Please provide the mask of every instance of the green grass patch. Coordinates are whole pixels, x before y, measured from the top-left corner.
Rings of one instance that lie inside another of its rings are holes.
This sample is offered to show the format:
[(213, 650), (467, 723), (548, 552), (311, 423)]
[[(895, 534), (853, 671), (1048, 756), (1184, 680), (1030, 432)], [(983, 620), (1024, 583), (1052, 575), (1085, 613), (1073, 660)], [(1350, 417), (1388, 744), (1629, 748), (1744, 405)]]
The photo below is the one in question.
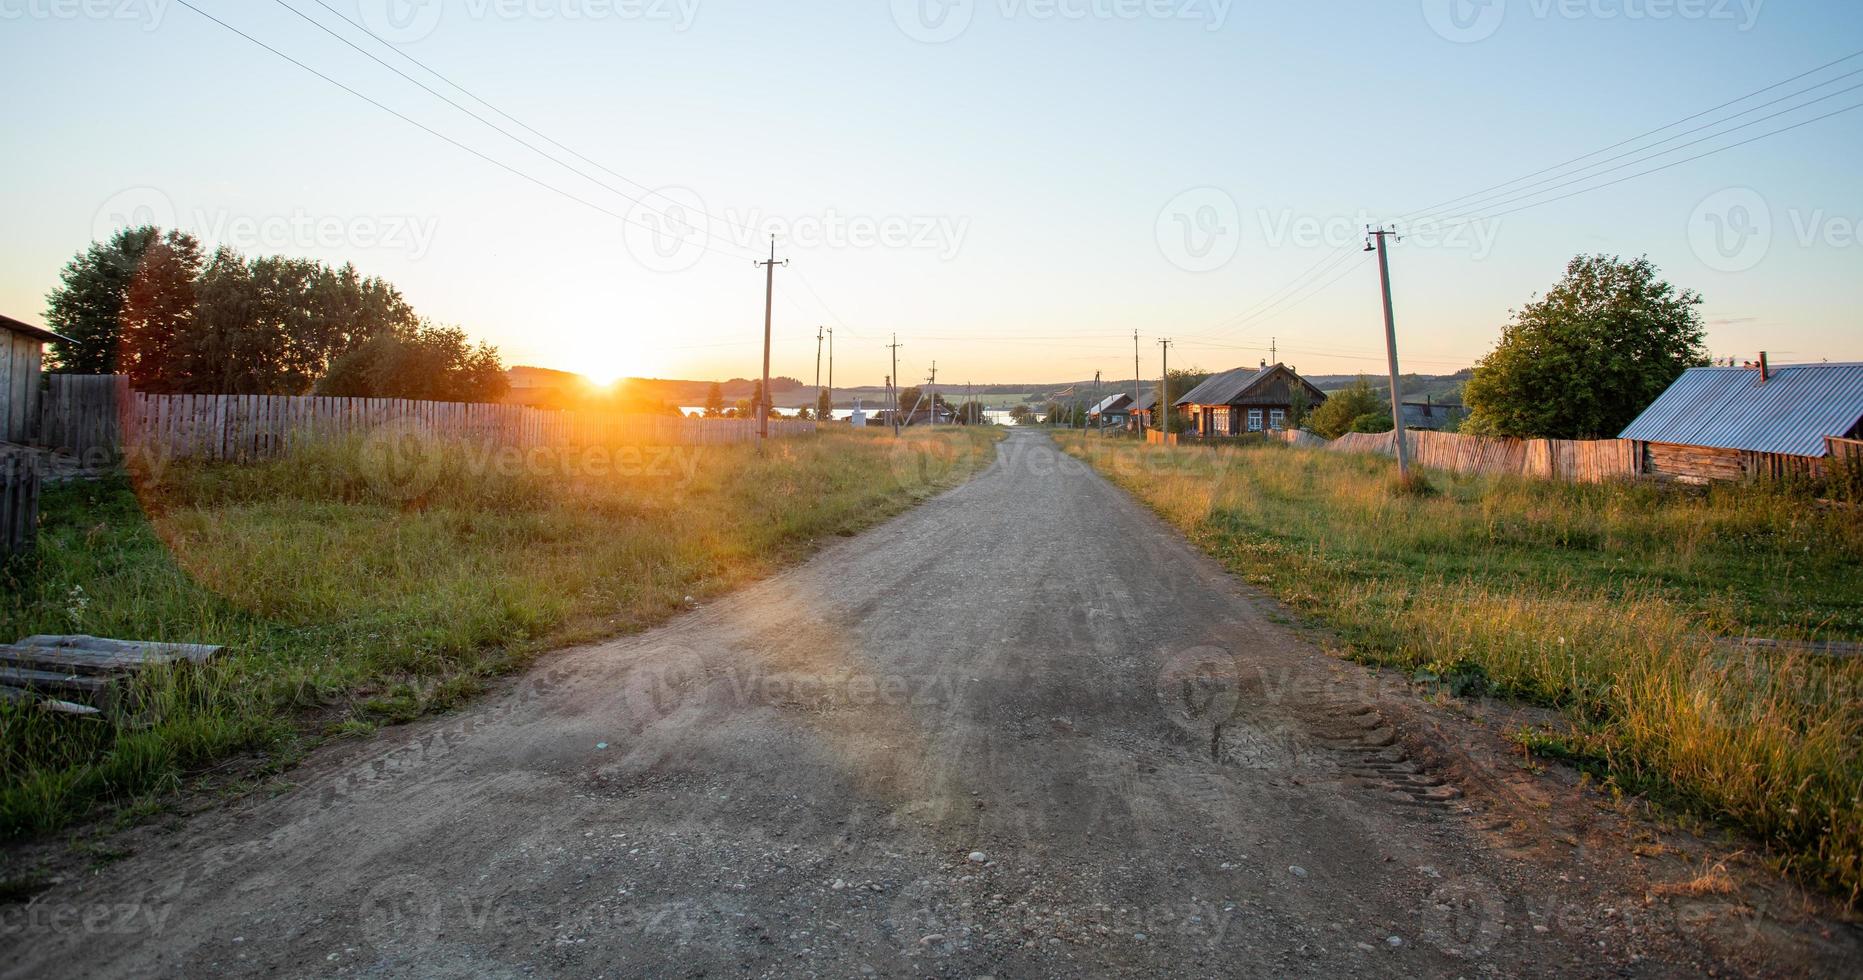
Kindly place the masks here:
[(686, 447), (658, 456), (617, 449), (597, 465), (588, 454), (547, 451), (492, 457), (464, 444), (427, 445), (412, 465), (385, 469), (377, 446), (356, 440), (313, 447), (258, 465), (176, 464), (107, 481), (49, 486), (42, 499), (41, 547), (31, 561), (8, 570), (0, 601), (0, 640), (47, 632), (228, 645), (231, 652), (210, 664), (148, 671), (136, 678), (118, 710), (104, 720), (73, 718), (19, 706), (0, 706), (0, 836), (48, 833), (110, 807), (143, 807), (183, 786), (184, 777), (241, 752), (286, 765), (322, 738), (352, 738), (461, 703), (481, 690), (487, 677), (513, 669), (544, 648), (637, 630), (805, 556), (827, 540), (857, 532), (976, 472), (992, 456), (993, 428), (910, 432), (902, 445), (877, 431), (838, 430), (755, 445)]
[(1855, 902), (1863, 890), (1863, 661), (1776, 651), (1729, 651), (1714, 639), (1750, 635), (1792, 640), (1857, 640), (1863, 631), (1863, 523), (1854, 511), (1761, 487), (1678, 488), (1643, 482), (1594, 486), (1430, 472), (1428, 492), (1400, 489), (1387, 458), (1268, 445), (1213, 450), (1104, 443), (1061, 434), (1064, 448), (1094, 464), (1236, 572), (1337, 632), (1355, 659), (1397, 667), (1465, 693), (1496, 693), (1562, 709), (1568, 725), (1534, 737), (1634, 790), (1661, 784), (1665, 797), (1742, 826), (1768, 844), (1788, 869)]

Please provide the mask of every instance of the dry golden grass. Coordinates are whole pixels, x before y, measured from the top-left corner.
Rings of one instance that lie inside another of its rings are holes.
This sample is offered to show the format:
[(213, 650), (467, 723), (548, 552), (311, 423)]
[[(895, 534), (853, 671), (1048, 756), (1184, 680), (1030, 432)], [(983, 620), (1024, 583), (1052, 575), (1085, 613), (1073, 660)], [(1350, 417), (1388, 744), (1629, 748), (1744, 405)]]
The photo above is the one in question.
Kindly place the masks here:
[(1088, 459), (1238, 573), (1336, 630), (1356, 658), (1396, 666), (1459, 691), (1489, 691), (1559, 707), (1570, 721), (1562, 731), (1522, 736), (1536, 749), (1570, 756), (1629, 790), (1648, 791), (1740, 825), (1767, 844), (1784, 865), (1854, 901), (1863, 889), (1863, 659), (1730, 648), (1714, 637), (1757, 635), (1789, 639), (1856, 639), (1863, 627), (1863, 524), (1854, 513), (1759, 488), (1721, 487), (1703, 493), (1646, 485), (1583, 486), (1430, 473), (1431, 494), (1396, 493), (1389, 460), (1280, 446), (1175, 449), (1062, 437), (1069, 451)]

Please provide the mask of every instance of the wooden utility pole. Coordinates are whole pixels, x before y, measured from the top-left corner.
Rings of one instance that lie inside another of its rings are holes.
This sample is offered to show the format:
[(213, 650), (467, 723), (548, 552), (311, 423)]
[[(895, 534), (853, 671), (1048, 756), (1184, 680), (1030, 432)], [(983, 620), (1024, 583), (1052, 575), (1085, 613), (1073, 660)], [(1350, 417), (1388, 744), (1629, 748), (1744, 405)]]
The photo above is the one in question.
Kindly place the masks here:
[(895, 381), (898, 377), (897, 358), (897, 351), (901, 345), (897, 341), (896, 334), (894, 334), (892, 343), (888, 345), (891, 352), (892, 366), (892, 372), (888, 381), (894, 436), (898, 436), (900, 432), (899, 407), (898, 391)]
[(1170, 406), (1168, 380), (1169, 376), (1168, 367), (1168, 352), (1174, 341), (1168, 338), (1161, 338), (1158, 342), (1162, 349), (1163, 365), (1159, 397), (1156, 410), (1161, 412), (1162, 430), (1167, 439), (1171, 432)]
[(833, 329), (828, 327), (828, 379), (829, 409), (831, 418), (834, 409), (833, 359)]
[(770, 239), (770, 258), (766, 261), (754, 261), (753, 264), (763, 266), (766, 270), (766, 301), (760, 404), (755, 407), (759, 416), (759, 440), (767, 440), (768, 430), (768, 419), (772, 402), (770, 387), (771, 324), (772, 318), (774, 268), (779, 264), (786, 266), (789, 260), (784, 260), (780, 263), (775, 258), (775, 234)]
[(1397, 237), (1394, 232), (1381, 228), (1368, 232), (1376, 244), (1368, 241), (1365, 251), (1376, 251), (1378, 255), (1386, 333), (1389, 375), (1391, 390), (1391, 406), (1393, 417), (1393, 438), (1400, 480), (1407, 482), (1409, 477), (1408, 456), (1403, 427), (1399, 363), (1396, 341), (1388, 255), (1387, 237)]
[(921, 399), (928, 397), (930, 401), (930, 424), (934, 429), (936, 425), (937, 408), (935, 388), (935, 382), (937, 371), (935, 359), (930, 369), (927, 385), (927, 392)]
[(822, 344), (824, 337), (825, 327), (818, 325), (818, 340), (817, 359), (815, 377), (815, 385), (818, 390), (817, 406), (819, 406), (820, 396), (822, 394), (821, 381), (822, 351)]
[(1134, 329), (1134, 375), (1135, 385), (1132, 393), (1133, 405), (1133, 411), (1128, 413), (1128, 418), (1135, 413), (1137, 404), (1141, 396), (1140, 391), (1142, 383), (1142, 375), (1140, 363), (1140, 342), (1139, 331)]

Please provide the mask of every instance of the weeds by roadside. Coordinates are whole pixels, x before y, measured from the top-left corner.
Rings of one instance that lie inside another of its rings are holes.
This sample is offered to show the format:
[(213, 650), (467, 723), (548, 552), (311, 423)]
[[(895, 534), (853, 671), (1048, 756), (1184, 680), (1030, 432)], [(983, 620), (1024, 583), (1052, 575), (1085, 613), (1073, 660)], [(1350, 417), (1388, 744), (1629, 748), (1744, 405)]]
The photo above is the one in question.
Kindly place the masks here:
[(656, 466), (642, 447), (615, 447), (592, 466), (590, 453), (528, 455), (509, 466), (462, 444), (422, 447), (411, 465), (387, 468), (365, 440), (326, 444), (253, 465), (177, 463), (112, 481), (59, 485), (45, 493), (40, 552), (6, 584), (0, 603), (0, 640), (46, 632), (227, 644), (230, 654), (204, 667), (176, 667), (139, 674), (119, 711), (104, 721), (59, 716), (15, 704), (0, 708), (0, 836), (51, 832), (110, 804), (130, 812), (181, 786), (187, 774), (240, 751), (259, 750), (278, 767), (323, 738), (351, 737), (457, 704), (543, 648), (636, 630), (808, 554), (826, 539), (855, 533), (977, 470), (990, 458), (993, 429), (910, 432), (903, 447), (876, 431), (830, 429), (812, 437), (776, 440), (762, 453), (753, 445), (685, 447), (681, 459)]
[(1239, 574), (1334, 629), (1359, 659), (1405, 669), (1467, 691), (1487, 691), (1559, 707), (1570, 721), (1565, 730), (1534, 735), (1535, 747), (1572, 757), (1630, 789), (1655, 788), (1696, 808), (1742, 825), (1772, 848), (1787, 868), (1854, 901), (1863, 893), (1863, 661), (1777, 651), (1728, 652), (1714, 637), (1756, 635), (1787, 639), (1854, 640), (1863, 633), (1863, 524), (1853, 512), (1762, 489), (1730, 486), (1692, 492), (1646, 484), (1593, 486), (1429, 473), (1433, 493), (1397, 492), (1389, 459), (1271, 446), (1215, 450), (1113, 445), (1062, 436), (1063, 447), (1105, 472)]

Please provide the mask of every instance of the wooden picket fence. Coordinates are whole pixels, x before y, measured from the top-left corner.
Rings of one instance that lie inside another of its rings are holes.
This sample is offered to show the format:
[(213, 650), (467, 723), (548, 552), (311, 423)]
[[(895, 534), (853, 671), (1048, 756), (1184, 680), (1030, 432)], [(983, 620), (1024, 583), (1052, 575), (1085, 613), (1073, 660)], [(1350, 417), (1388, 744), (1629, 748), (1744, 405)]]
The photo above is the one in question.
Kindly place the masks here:
[[(1518, 475), (1575, 482), (1599, 482), (1637, 477), (1643, 469), (1634, 443), (1627, 440), (1569, 440), (1493, 438), (1420, 430), (1406, 430), (1405, 443), (1410, 459), (1419, 466), (1456, 472)], [(1333, 451), (1368, 452), (1395, 456), (1392, 433), (1373, 434), (1349, 433), (1330, 443)]]
[[(148, 394), (132, 391), (122, 421), (125, 444), (146, 452), (172, 457), (239, 461), (272, 457), (305, 442), (366, 435), (391, 425), (440, 438), (458, 438), (520, 448), (566, 445), (703, 445), (754, 441), (759, 435), (755, 419), (697, 419), (669, 416), (546, 410), (514, 405), (306, 396)], [(813, 421), (771, 419), (768, 426), (772, 437), (788, 437), (817, 431)]]

